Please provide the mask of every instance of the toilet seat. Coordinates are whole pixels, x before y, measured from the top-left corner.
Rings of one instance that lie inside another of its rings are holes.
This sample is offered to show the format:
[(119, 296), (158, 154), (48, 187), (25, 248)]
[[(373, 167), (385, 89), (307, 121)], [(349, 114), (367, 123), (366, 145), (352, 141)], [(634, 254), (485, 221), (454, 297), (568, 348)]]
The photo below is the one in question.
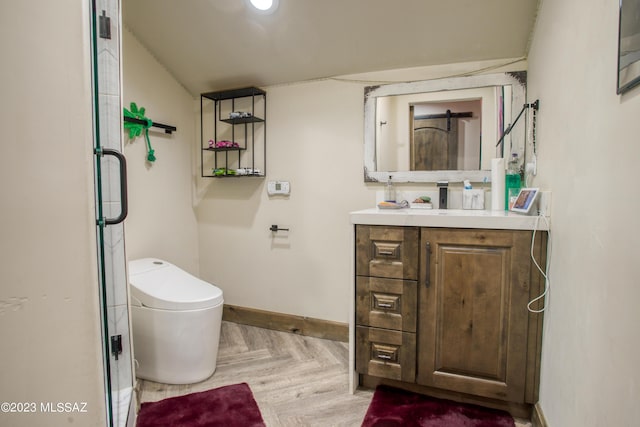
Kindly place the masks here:
[(193, 276), (170, 263), (162, 260), (151, 258), (145, 258), (129, 262), (129, 281), (131, 285), (131, 295), (135, 303), (139, 302), (143, 306), (156, 309), (171, 310), (194, 310), (215, 307), (223, 302), (223, 292), (215, 286)]

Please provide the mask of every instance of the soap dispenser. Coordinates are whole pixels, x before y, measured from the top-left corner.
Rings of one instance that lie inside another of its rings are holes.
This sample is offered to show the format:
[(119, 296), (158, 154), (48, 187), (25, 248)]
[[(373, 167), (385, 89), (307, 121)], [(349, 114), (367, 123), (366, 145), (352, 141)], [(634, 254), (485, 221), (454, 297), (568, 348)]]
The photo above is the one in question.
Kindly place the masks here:
[(389, 202), (396, 202), (396, 192), (394, 186), (393, 187), (392, 177), (390, 174), (385, 188), (384, 201)]

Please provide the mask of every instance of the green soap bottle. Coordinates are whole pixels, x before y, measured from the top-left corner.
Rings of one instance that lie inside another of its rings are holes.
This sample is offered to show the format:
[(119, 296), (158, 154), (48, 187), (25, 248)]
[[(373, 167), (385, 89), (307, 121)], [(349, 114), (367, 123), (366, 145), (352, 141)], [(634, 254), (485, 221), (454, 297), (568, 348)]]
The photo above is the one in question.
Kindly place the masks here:
[(506, 172), (505, 181), (505, 210), (509, 210), (511, 205), (512, 205), (511, 200), (515, 200), (519, 191), (521, 188), (521, 178), (518, 157), (517, 153), (513, 153)]

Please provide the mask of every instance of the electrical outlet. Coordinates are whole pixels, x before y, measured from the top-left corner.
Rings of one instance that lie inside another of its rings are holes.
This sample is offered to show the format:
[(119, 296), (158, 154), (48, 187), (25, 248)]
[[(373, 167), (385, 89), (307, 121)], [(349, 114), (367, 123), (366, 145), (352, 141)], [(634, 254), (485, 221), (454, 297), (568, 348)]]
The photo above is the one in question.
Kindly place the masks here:
[(544, 216), (549, 217), (551, 213), (551, 191), (540, 191), (538, 198), (538, 212)]

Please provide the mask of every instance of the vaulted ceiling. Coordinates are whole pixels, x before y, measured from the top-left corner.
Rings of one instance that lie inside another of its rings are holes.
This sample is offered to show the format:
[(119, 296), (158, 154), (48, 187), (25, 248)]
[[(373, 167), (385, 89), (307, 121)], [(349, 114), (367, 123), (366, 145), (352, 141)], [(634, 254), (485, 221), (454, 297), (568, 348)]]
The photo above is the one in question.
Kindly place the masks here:
[(463, 62), (526, 57), (539, 0), (279, 0), (279, 8), (272, 14), (256, 14), (244, 0), (126, 0), (122, 2), (124, 25), (182, 85), (195, 95), (202, 92), (248, 86), (264, 86), (374, 71)]

